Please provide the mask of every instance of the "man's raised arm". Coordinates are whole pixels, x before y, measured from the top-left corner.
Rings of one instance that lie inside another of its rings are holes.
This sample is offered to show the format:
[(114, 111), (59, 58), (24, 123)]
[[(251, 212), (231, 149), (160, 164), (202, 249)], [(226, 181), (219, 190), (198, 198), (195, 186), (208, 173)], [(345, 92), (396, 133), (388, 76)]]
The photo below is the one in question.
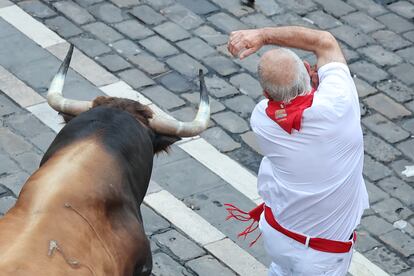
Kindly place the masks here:
[(271, 44), (286, 47), (296, 48), (313, 52), (317, 58), (317, 64), (319, 68), (324, 65), (330, 62), (339, 62), (347, 64), (339, 45), (333, 35), (326, 31), (321, 31), (303, 27), (291, 26), (287, 26), (285, 27), (271, 27), (259, 29), (245, 30), (231, 32), (228, 44), (228, 48), (233, 56), (238, 56), (242, 59), (250, 55), (260, 49), (263, 45), (267, 45)]

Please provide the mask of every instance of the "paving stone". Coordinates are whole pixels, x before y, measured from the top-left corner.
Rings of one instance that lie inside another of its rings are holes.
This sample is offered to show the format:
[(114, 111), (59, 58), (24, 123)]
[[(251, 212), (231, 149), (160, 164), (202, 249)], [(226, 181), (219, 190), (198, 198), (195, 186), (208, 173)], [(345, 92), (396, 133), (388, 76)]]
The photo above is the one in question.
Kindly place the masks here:
[(251, 173), (256, 174), (256, 172), (258, 172), (261, 160), (262, 160), (262, 156), (260, 154), (253, 150), (251, 150), (247, 148), (241, 148), (243, 149), (238, 149), (233, 151), (228, 154), (229, 156), (230, 157), (239, 163), (247, 168)]
[(414, 24), (399, 16), (393, 13), (388, 13), (377, 17), (375, 18), (386, 26), (391, 30), (395, 32), (400, 33), (412, 30), (414, 29)]
[[(207, 191), (219, 186), (226, 185), (226, 182), (200, 163), (189, 157), (154, 167), (153, 174), (153, 179), (162, 187), (173, 194), (176, 198), (183, 199), (196, 193)], [(191, 185), (183, 185), (183, 183), (191, 183)], [(197, 177), (193, 178), (195, 174)]]
[(311, 1), (301, 0), (294, 0), (290, 1), (278, 1), (281, 2), (289, 9), (300, 15), (304, 15), (308, 13), (317, 9), (317, 5)]
[(403, 34), (404, 37), (412, 42), (414, 42), (414, 31), (410, 31)]
[[(218, 101), (210, 97), (210, 106), (211, 114), (213, 114), (224, 110), (225, 108), (225, 106)], [(199, 93), (184, 93), (186, 94), (182, 94), (181, 96), (190, 102), (195, 105), (198, 105), (199, 103), (200, 97)]]
[(406, 105), (405, 105), (407, 108), (413, 112), (414, 112), (414, 101), (409, 101), (411, 102), (406, 103)]
[(405, 257), (409, 257), (410, 255), (414, 254), (414, 241), (411, 237), (406, 234), (403, 233), (399, 230), (395, 230), (393, 231), (380, 236), (379, 238), (383, 241), (388, 245), (389, 245), (401, 254), (405, 256)]
[(54, 3), (53, 2), (53, 6), (67, 17), (77, 24), (81, 25), (87, 23), (94, 21), (94, 17), (86, 10), (82, 8), (82, 7), (71, 1), (59, 1)]
[(191, 275), (185, 268), (175, 261), (170, 257), (164, 253), (158, 253), (154, 255), (153, 256), (153, 265), (152, 274), (155, 276), (168, 276), (187, 275)]
[(361, 77), (367, 81), (371, 84), (388, 78), (390, 76), (385, 71), (377, 67), (373, 64), (365, 61), (358, 61), (349, 65), (351, 72)]
[(218, 127), (214, 127), (208, 129), (202, 133), (200, 135), (216, 148), (221, 152), (228, 152), (241, 147), (240, 143), (235, 142), (227, 133), (220, 128)]
[(195, 60), (186, 54), (181, 54), (170, 58), (166, 60), (167, 64), (174, 69), (185, 76), (193, 78), (197, 76), (198, 74), (199, 68), (203, 70), (204, 74), (207, 74), (208, 70), (196, 60)]
[(233, 31), (244, 29), (248, 29), (248, 27), (244, 24), (238, 20), (225, 13), (221, 12), (222, 13), (217, 13), (213, 15), (208, 17), (207, 20), (209, 21), (215, 26), (226, 33), (229, 33)]
[(403, 38), (399, 35), (389, 30), (380, 30), (370, 35), (380, 44), (384, 47), (394, 51), (398, 49), (406, 47), (410, 45), (410, 42)]
[(203, 15), (218, 11), (218, 7), (211, 3), (210, 1), (206, 0), (178, 0), (179, 3), (191, 10), (195, 13), (201, 15)]
[(355, 10), (353, 7), (339, 0), (332, 0), (328, 1), (322, 0), (314, 0), (314, 2), (316, 2), (322, 6), (325, 11), (335, 16), (336, 17), (341, 17)]
[(398, 176), (398, 177), (402, 179), (407, 183), (414, 183), (414, 178), (412, 177), (407, 177), (401, 173), (404, 171), (406, 166), (408, 166), (412, 165), (412, 161), (404, 160), (406, 159), (400, 159), (402, 160), (394, 161), (395, 162), (391, 163), (391, 167)]
[(39, 134), (30, 139), (31, 142), (43, 152), (45, 152), (49, 147), (51, 143), (54, 139), (56, 137), (56, 133), (55, 133), (50, 130), (49, 131), (42, 133)]
[(385, 166), (380, 163), (375, 161), (370, 157), (367, 155), (365, 155), (364, 160), (364, 169), (363, 174), (367, 177), (372, 181), (376, 181), (391, 175), (391, 171)]
[(139, 43), (146, 48), (146, 49), (154, 54), (159, 57), (164, 57), (179, 53), (179, 51), (173, 46), (167, 42), (167, 41), (156, 35), (155, 35), (140, 41)]
[(242, 59), (244, 60), (236, 59), (233, 61), (238, 64), (249, 72), (254, 75), (257, 75), (257, 67), (259, 63), (260, 59), (260, 57), (256, 54), (252, 54), (246, 58)]
[(143, 72), (139, 70), (134, 68), (135, 69), (131, 69), (118, 73), (118, 76), (127, 83), (135, 89), (153, 85), (155, 82), (144, 74)]
[(144, 0), (140, 2), (142, 2), (147, 4), (153, 7), (154, 9), (159, 10), (164, 7), (168, 6), (174, 3), (174, 0)]
[(221, 56), (212, 56), (204, 59), (204, 63), (208, 66), (215, 70), (216, 72), (222, 76), (226, 76), (230, 75), (239, 71), (239, 67), (231, 60), (225, 57)]
[(398, 275), (401, 276), (410, 276), (414, 274), (414, 269), (410, 269), (406, 271)]
[(185, 104), (185, 102), (177, 96), (161, 86), (153, 86), (142, 90), (142, 93), (162, 108), (168, 109), (175, 108), (181, 106)]
[(367, 216), (362, 218), (361, 221), (361, 225), (368, 231), (373, 234), (377, 236), (393, 231), (395, 229), (392, 224), (380, 217), (375, 215), (370, 215), (372, 216)]
[[(8, 192), (6, 188), (2, 186), (0, 186), (0, 195), (3, 195)], [(0, 180), (1, 182), (1, 177)]]
[(242, 117), (246, 118), (249, 117), (254, 108), (256, 104), (251, 98), (245, 95), (240, 95), (226, 100), (225, 99), (224, 103), (227, 107)]
[(369, 196), (369, 200), (370, 204), (372, 204), (387, 198), (390, 196), (374, 184), (368, 181), (365, 181), (366, 186)]
[(315, 26), (310, 22), (306, 20), (294, 13), (282, 13), (284, 14), (277, 15), (273, 17), (272, 18), (273, 22), (278, 26), (283, 25), (293, 25), (307, 27), (311, 28)]
[(377, 90), (366, 82), (366, 81), (359, 79), (361, 78), (355, 77), (354, 78), (354, 82), (356, 86), (359, 97), (362, 98), (375, 93), (377, 92)]
[(387, 220), (388, 222), (393, 223), (398, 220), (402, 219), (406, 219), (414, 213), (409, 209), (409, 208), (405, 206), (398, 200), (394, 198), (389, 198), (372, 205), (371, 207), (375, 212), (376, 213)]
[(390, 162), (396, 160), (400, 155), (401, 157), (401, 152), (397, 150), (389, 144), (378, 138), (372, 135), (369, 134), (364, 136), (364, 145), (365, 151), (375, 158), (376, 160), (384, 162)]
[(390, 119), (395, 119), (411, 115), (411, 112), (409, 111), (403, 106), (397, 103), (387, 96), (381, 93), (375, 95), (367, 97), (364, 101), (369, 107), (374, 109), (378, 112)]
[(107, 53), (111, 51), (111, 48), (110, 48), (98, 40), (90, 38), (78, 37), (70, 39), (70, 42), (74, 44), (74, 45), (88, 56), (93, 58), (100, 55)]
[(107, 23), (117, 23), (122, 21), (129, 18), (127, 17), (129, 16), (124, 15), (121, 9), (109, 3), (104, 3), (100, 4), (97, 4), (93, 6), (89, 9), (92, 14), (97, 18), (98, 18)]
[(7, 0), (0, 0), (0, 8), (8, 7), (13, 5), (15, 4)]
[(113, 29), (105, 24), (101, 22), (96, 22), (85, 25), (84, 24), (83, 28), (88, 31), (101, 40), (106, 43), (114, 42), (123, 38), (123, 36)]
[(217, 31), (209, 26), (205, 25), (202, 26), (198, 28), (199, 29), (194, 30), (194, 34), (198, 36), (207, 42), (211, 45), (215, 46), (227, 43), (228, 39), (228, 36), (221, 33)]
[(397, 51), (397, 54), (403, 58), (404, 60), (408, 61), (413, 64), (414, 64), (414, 47), (410, 47)]
[(139, 0), (111, 0), (115, 5), (121, 8), (127, 8), (135, 6), (139, 4), (140, 4), (141, 1)]
[(239, 92), (234, 87), (230, 85), (224, 80), (214, 75), (214, 76), (210, 78), (210, 77), (205, 78), (205, 80), (206, 86), (210, 94), (214, 96), (219, 98), (238, 94)]
[(17, 155), (25, 152), (29, 152), (32, 150), (32, 146), (21, 137), (22, 136), (17, 135), (10, 130), (6, 128), (2, 127), (0, 127), (0, 149), (3, 149), (4, 151), (12, 156), (16, 156)]
[(238, 88), (241, 93), (249, 96), (255, 99), (262, 95), (263, 94), (263, 90), (259, 82), (255, 79), (249, 75), (245, 73), (241, 73), (230, 78), (230, 83), (236, 87), (237, 88)]
[(192, 56), (197, 59), (203, 59), (203, 58), (216, 53), (215, 49), (211, 47), (200, 39), (198, 38), (189, 38), (191, 39), (181, 41), (177, 43), (178, 46)]
[(1, 163), (0, 170), (0, 175), (14, 173), (20, 171), (22, 171), (21, 170), (15, 162), (11, 159), (9, 155), (5, 154), (4, 154), (0, 152), (0, 159)]
[(160, 250), (156, 243), (152, 239), (148, 239), (150, 240), (150, 244), (151, 252), (152, 254), (157, 253), (158, 253), (159, 249)]
[(54, 16), (56, 13), (51, 9), (47, 6), (41, 2), (37, 0), (31, 0), (27, 1), (19, 2), (18, 5), (24, 10), (31, 15), (38, 18), (42, 18), (42, 19)]
[(378, 83), (376, 86), (380, 91), (384, 92), (389, 96), (393, 98), (399, 102), (405, 102), (410, 100), (414, 98), (414, 91), (399, 81), (394, 79), (393, 79), (391, 80), (390, 80)]
[(255, 3), (255, 9), (267, 16), (272, 16), (276, 14), (280, 14), (285, 11), (276, 1), (272, 0), (256, 0)]
[(408, 63), (403, 63), (389, 69), (388, 71), (394, 76), (406, 84), (412, 86), (410, 85), (414, 85), (414, 79), (412, 76), (412, 72), (414, 72), (414, 66)]
[(146, 5), (141, 5), (143, 6), (138, 6), (134, 8), (129, 12), (147, 25), (157, 25), (166, 20), (164, 16), (155, 11), (150, 7)]
[(200, 258), (189, 261), (186, 265), (187, 266), (192, 270), (196, 272), (198, 276), (208, 276), (212, 275), (229, 276), (236, 275), (236, 274), (226, 267), (219, 263), (216, 259), (211, 256), (207, 255)]
[(258, 153), (262, 155), (261, 150), (257, 142), (255, 134), (251, 131), (249, 131), (241, 135), (242, 140), (251, 148)]
[(359, 52), (367, 57), (371, 59), (379, 65), (382, 66), (392, 66), (401, 63), (403, 60), (397, 55), (391, 52), (387, 51), (382, 47), (378, 45), (374, 45), (366, 47), (360, 48), (359, 47), (358, 52)]
[(32, 138), (41, 133), (49, 131), (49, 128), (40, 122), (35, 116), (30, 113), (18, 113), (9, 116), (5, 119), (3, 125), (8, 128), (13, 128), (14, 132), (26, 138)]
[(222, 8), (228, 11), (233, 14), (233, 15), (238, 17), (246, 15), (246, 14), (254, 12), (254, 9), (245, 5), (241, 5), (240, 1), (238, 0), (210, 0)]
[(114, 24), (113, 26), (125, 35), (134, 40), (137, 40), (142, 39), (149, 36), (153, 34), (153, 32), (149, 29), (135, 20), (127, 20), (122, 22)]
[(398, 145), (397, 148), (401, 150), (403, 153), (405, 155), (413, 160), (414, 160), (414, 139), (410, 139), (408, 140), (403, 142)]
[(129, 57), (129, 59), (132, 63), (136, 65), (143, 71), (151, 75), (157, 75), (165, 72), (168, 70), (165, 64), (159, 61), (154, 57), (151, 55), (144, 53), (142, 53), (137, 55)]
[(20, 111), (20, 108), (6, 96), (0, 92), (0, 117), (4, 117), (9, 115)]
[(23, 168), (26, 171), (31, 174), (32, 173), (39, 168), (41, 157), (40, 155), (34, 152), (26, 152), (15, 156), (14, 158), (18, 163), (22, 169)]
[(144, 224), (145, 233), (149, 236), (160, 231), (161, 230), (166, 229), (170, 227), (170, 223), (163, 218), (146, 205), (142, 203), (141, 208), (141, 212)]
[(244, 120), (234, 113), (230, 111), (226, 111), (224, 112), (218, 113), (211, 116), (213, 120), (224, 128), (232, 133), (241, 133), (246, 131), (249, 130), (249, 127), (245, 120)]
[(96, 60), (107, 69), (111, 72), (115, 72), (119, 71), (124, 70), (131, 67), (131, 65), (122, 58), (119, 56), (114, 54), (111, 54), (103, 56), (97, 58)]
[(171, 230), (163, 233), (158, 234), (153, 237), (161, 247), (166, 247), (176, 256), (182, 261), (187, 261), (201, 256), (205, 254), (205, 251), (193, 242), (175, 230)]
[(139, 54), (142, 52), (138, 45), (131, 41), (126, 39), (123, 39), (111, 44), (111, 47), (116, 50), (119, 54), (128, 58)]
[(404, 203), (410, 207), (414, 207), (414, 203), (412, 199), (414, 198), (414, 189), (403, 181), (393, 176), (392, 177), (386, 178), (378, 182), (378, 186), (379, 186), (388, 193), (394, 197), (397, 198)]
[(347, 44), (353, 48), (357, 48), (370, 44), (374, 43), (373, 42), (372, 38), (371, 38), (362, 32), (347, 25), (343, 25), (336, 28), (331, 29), (330, 32), (337, 38), (343, 41)]
[(11, 196), (7, 196), (5, 197), (1, 197), (0, 200), (0, 215), (6, 214), (8, 210), (15, 205), (16, 201), (17, 200), (13, 197)]
[(252, 15), (248, 15), (241, 18), (241, 21), (245, 24), (253, 28), (260, 28), (272, 26), (274, 25), (274, 22), (270, 19), (261, 14), (250, 14)]
[(409, 1), (399, 1), (397, 2), (387, 6), (390, 9), (399, 15), (404, 17), (408, 19), (410, 19), (414, 18), (414, 6), (413, 4), (408, 2)]
[(161, 14), (162, 14), (169, 18), (169, 19), (182, 27), (187, 30), (193, 29), (199, 26), (203, 23), (203, 20), (197, 15), (188, 9), (183, 6), (179, 4), (175, 4), (175, 5), (165, 8), (161, 10)]
[(413, 134), (414, 134), (414, 118), (412, 119), (410, 119), (403, 122), (402, 127)]
[[(75, 0), (75, 2), (76, 2), (83, 7), (87, 7), (101, 2), (104, 0)], [(50, 2), (49, 0), (48, 2)]]
[(69, 37), (75, 36), (81, 34), (83, 31), (75, 25), (65, 18), (61, 16), (59, 16), (54, 18), (45, 20), (45, 24), (52, 30), (56, 32), (61, 36), (66, 38)]
[(328, 29), (340, 26), (342, 23), (338, 20), (330, 15), (321, 10), (317, 10), (306, 15), (306, 18), (310, 19), (313, 22), (319, 27), (322, 29)]
[(379, 247), (377, 248), (372, 250), (364, 253), (365, 256), (376, 265), (380, 267), (386, 271), (390, 273), (397, 274), (404, 270), (409, 268), (409, 266), (400, 258), (394, 253), (384, 247)]
[(188, 38), (190, 37), (190, 33), (178, 25), (172, 22), (166, 22), (162, 24), (157, 26), (153, 29), (155, 31), (166, 38), (167, 39), (173, 42)]
[(361, 12), (356, 12), (349, 14), (340, 18), (350, 25), (354, 27), (362, 30), (363, 32), (368, 33), (381, 29), (385, 28), (385, 26), (377, 21), (371, 17)]
[(180, 93), (185, 92), (191, 89), (192, 86), (190, 82), (189, 82), (184, 78), (180, 75), (174, 72), (168, 74), (163, 76), (160, 78), (160, 82), (171, 91)]
[(381, 246), (381, 243), (379, 242), (370, 235), (369, 236), (368, 232), (362, 230), (358, 230), (358, 238), (355, 245), (356, 245), (355, 249), (359, 252), (363, 253), (369, 250), (371, 250), (380, 246)]
[(357, 8), (358, 10), (363, 11), (370, 15), (374, 17), (389, 12), (383, 6), (375, 2), (375, 0), (348, 0), (347, 3)]
[(363, 124), (372, 131), (379, 135), (390, 143), (398, 142), (405, 139), (411, 135), (406, 131), (405, 131), (400, 127), (379, 114), (374, 114), (374, 115), (366, 117), (362, 120)]

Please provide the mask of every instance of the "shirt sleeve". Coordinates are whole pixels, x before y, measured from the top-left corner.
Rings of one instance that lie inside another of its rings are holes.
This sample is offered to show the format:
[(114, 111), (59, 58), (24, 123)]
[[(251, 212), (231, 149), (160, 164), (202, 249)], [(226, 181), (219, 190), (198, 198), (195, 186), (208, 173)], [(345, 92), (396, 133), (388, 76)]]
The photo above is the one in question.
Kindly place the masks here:
[(320, 67), (318, 71), (319, 81), (319, 86), (317, 91), (315, 94), (315, 99), (320, 102), (331, 107), (339, 114), (344, 111), (347, 107), (351, 106), (355, 111), (359, 113), (359, 103), (357, 91), (352, 77), (351, 76), (349, 68), (345, 63), (333, 62)]

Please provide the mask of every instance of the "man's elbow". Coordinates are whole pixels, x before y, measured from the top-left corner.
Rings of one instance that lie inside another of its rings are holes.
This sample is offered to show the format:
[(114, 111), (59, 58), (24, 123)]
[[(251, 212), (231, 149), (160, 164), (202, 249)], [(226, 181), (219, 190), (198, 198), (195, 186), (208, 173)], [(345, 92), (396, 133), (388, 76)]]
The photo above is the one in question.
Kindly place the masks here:
[(339, 46), (337, 41), (336, 39), (330, 32), (326, 31), (321, 31), (319, 42), (320, 42), (319, 48), (322, 50), (327, 50), (332, 49)]

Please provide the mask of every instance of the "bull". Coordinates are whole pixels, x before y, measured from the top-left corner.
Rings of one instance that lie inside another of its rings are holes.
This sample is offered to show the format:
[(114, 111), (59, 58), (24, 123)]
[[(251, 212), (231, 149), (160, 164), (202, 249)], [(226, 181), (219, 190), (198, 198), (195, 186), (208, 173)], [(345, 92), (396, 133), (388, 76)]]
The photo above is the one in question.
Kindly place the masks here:
[(67, 55), (51, 83), (47, 96), (49, 105), (62, 114), (67, 124), (58, 134), (42, 158), (39, 169), (32, 174), (25, 184), (14, 207), (0, 220), (0, 275), (151, 275), (152, 261), (149, 242), (144, 231), (140, 207), (147, 190), (151, 175), (154, 154), (168, 149), (170, 145), (184, 137), (194, 136), (206, 129), (210, 114), (209, 99), (203, 76), (200, 69), (200, 106), (193, 122), (181, 122), (158, 116), (147, 106), (128, 99), (100, 96), (91, 101), (78, 101), (64, 98), (62, 92), (73, 49), (72, 44)]

